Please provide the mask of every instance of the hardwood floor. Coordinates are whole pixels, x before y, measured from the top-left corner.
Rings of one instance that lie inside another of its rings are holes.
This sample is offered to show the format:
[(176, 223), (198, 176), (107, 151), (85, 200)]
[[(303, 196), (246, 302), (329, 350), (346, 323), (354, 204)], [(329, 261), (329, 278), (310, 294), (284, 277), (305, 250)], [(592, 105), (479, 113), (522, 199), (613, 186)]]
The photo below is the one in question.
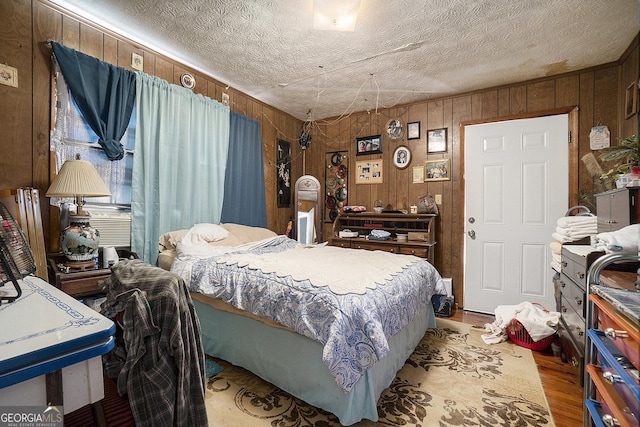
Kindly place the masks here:
[[(560, 358), (554, 355), (551, 350), (542, 352), (533, 350), (533, 355), (536, 362), (547, 400), (556, 426), (561, 427), (574, 427), (583, 425), (583, 389), (580, 385), (578, 380), (569, 370), (567, 364), (562, 362)], [(468, 312), (459, 309), (454, 311), (449, 319), (479, 326), (493, 322), (494, 316)]]

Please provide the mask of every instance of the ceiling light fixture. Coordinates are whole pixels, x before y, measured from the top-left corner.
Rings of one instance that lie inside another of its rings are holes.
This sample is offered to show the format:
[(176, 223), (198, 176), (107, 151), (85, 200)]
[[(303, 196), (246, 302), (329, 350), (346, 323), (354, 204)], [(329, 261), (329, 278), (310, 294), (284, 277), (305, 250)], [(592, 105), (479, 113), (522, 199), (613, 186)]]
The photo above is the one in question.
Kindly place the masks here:
[(313, 28), (317, 30), (347, 31), (354, 32), (356, 23), (358, 10), (360, 6), (360, 0), (314, 0), (314, 15)]

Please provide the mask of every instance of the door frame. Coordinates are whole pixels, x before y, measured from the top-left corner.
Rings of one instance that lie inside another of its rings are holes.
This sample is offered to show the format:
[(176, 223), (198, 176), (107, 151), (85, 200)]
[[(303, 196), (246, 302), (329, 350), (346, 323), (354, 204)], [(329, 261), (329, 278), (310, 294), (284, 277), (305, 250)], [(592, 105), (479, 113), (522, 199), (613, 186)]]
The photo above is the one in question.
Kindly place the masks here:
[[(465, 189), (465, 127), (474, 125), (514, 120), (535, 118), (555, 115), (568, 114), (569, 136), (569, 186), (568, 184), (569, 195), (568, 206), (573, 206), (578, 205), (578, 169), (579, 163), (578, 159), (579, 149), (579, 110), (578, 106), (568, 106), (559, 108), (485, 119), (469, 120), (460, 122), (460, 164), (459, 177), (461, 201), (461, 205), (463, 208), (459, 210), (458, 216), (454, 221), (455, 226), (462, 231), (459, 235), (458, 239), (458, 243), (464, 255), (465, 235), (465, 209), (466, 204)], [(459, 306), (464, 310), (464, 265), (465, 261), (464, 256), (458, 258), (457, 267), (460, 272), (460, 276), (462, 280), (460, 288), (461, 299)]]

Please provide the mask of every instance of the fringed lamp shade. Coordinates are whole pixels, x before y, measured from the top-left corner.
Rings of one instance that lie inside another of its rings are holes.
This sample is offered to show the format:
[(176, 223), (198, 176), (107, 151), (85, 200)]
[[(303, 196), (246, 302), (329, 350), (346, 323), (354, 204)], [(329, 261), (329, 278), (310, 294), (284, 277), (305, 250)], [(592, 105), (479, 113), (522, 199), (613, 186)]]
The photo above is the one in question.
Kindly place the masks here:
[(90, 216), (83, 212), (84, 197), (96, 197), (111, 196), (110, 192), (91, 163), (84, 160), (77, 159), (65, 161), (46, 194), (47, 197), (74, 197), (77, 208), (77, 213), (70, 216), (70, 225), (61, 234), (61, 250), (70, 262), (66, 265), (83, 268), (93, 265), (92, 259), (98, 255), (99, 239), (99, 232), (90, 226), (89, 220)]

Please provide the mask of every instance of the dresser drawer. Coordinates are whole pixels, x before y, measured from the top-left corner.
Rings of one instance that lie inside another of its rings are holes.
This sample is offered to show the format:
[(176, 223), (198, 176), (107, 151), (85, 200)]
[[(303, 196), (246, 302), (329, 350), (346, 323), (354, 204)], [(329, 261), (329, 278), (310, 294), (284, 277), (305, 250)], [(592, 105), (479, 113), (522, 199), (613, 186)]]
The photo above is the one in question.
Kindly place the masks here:
[(592, 362), (587, 368), (603, 399), (614, 411), (616, 418), (624, 418), (629, 425), (638, 425), (640, 421), (640, 385), (637, 379), (637, 371), (601, 331), (590, 330), (588, 334), (596, 349), (594, 353)]
[(355, 240), (351, 247), (355, 249), (376, 250), (393, 253), (400, 253), (400, 247), (393, 245), (378, 244), (374, 243), (368, 243), (371, 241), (360, 242)]
[(400, 247), (400, 254), (411, 255), (412, 255), (423, 258), (428, 258), (428, 249), (426, 248), (418, 248), (404, 247)]
[(567, 301), (562, 304), (567, 304), (572, 307), (574, 311), (582, 316), (584, 324), (584, 319), (586, 312), (586, 293), (583, 288), (572, 282), (563, 272), (560, 277), (562, 290), (562, 297)]
[(346, 248), (351, 248), (353, 243), (349, 240), (343, 240), (335, 238), (330, 239), (330, 245), (332, 246)]
[(597, 328), (602, 331), (607, 338), (637, 369), (640, 369), (640, 342), (633, 340), (630, 336), (629, 325), (624, 324), (609, 316), (605, 311), (599, 310), (597, 318), (598, 322)]
[(604, 254), (604, 252), (594, 250), (591, 246), (583, 245), (563, 245), (561, 255), (562, 262), (560, 271), (572, 281), (582, 287), (585, 287), (585, 279), (589, 268), (595, 260)]
[(601, 402), (590, 399), (585, 400), (585, 406), (593, 422), (591, 422), (587, 425), (592, 426), (594, 425), (599, 427), (601, 426), (605, 427), (604, 421), (608, 418), (606, 417), (613, 418), (611, 411), (605, 403), (604, 406)]
[(586, 257), (571, 252), (563, 248), (562, 253), (562, 259), (561, 270), (562, 274), (575, 283), (583, 285), (588, 268)]
[(564, 320), (561, 320), (558, 330), (558, 335), (560, 343), (563, 361), (567, 362), (571, 373), (573, 374), (579, 379), (580, 385), (583, 385), (584, 375), (583, 377), (584, 361), (583, 345), (579, 348), (573, 337), (569, 333), (565, 324), (564, 325)]
[(576, 312), (563, 295), (562, 298), (561, 314), (564, 324), (563, 326), (572, 337), (581, 352), (584, 352), (585, 330), (585, 320), (581, 313)]

